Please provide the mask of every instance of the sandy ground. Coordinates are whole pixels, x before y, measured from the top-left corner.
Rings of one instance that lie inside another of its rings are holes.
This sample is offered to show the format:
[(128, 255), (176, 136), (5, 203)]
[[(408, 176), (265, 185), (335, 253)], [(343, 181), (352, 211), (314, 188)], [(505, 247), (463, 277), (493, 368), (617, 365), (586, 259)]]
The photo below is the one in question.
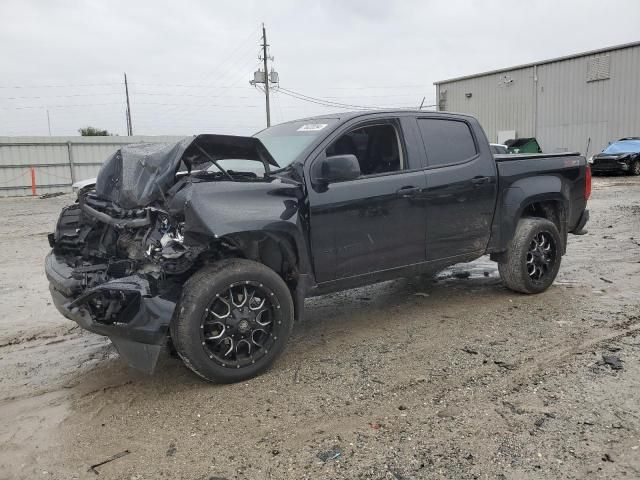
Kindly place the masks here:
[(0, 236), (0, 478), (209, 479), (294, 479), (543, 478), (640, 478), (640, 179), (625, 177), (595, 178), (588, 235), (572, 237), (557, 280), (550, 290), (538, 296), (516, 295), (501, 286), (495, 265), (484, 258), (442, 273), (435, 281), (409, 278), (309, 300), (306, 319), (296, 327), (288, 349), (268, 373), (245, 383), (223, 386), (203, 383), (173, 357), (162, 358), (158, 374), (149, 377), (125, 367), (104, 338), (78, 330), (51, 306), (41, 263), (48, 249), (46, 238), (62, 206), (72, 201), (70, 196), (48, 199), (1, 199)]

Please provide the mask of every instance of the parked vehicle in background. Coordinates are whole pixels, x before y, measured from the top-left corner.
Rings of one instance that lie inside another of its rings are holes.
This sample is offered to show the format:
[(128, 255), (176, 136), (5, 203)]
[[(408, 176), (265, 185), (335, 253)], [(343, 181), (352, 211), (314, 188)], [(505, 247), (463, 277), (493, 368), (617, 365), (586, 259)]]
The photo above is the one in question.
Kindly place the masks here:
[(491, 152), (495, 155), (500, 154), (507, 154), (509, 153), (508, 148), (507, 146), (502, 144), (490, 143), (490, 148)]
[(640, 137), (626, 137), (612, 143), (600, 153), (589, 158), (593, 174), (623, 172), (632, 175), (640, 175)]
[(506, 141), (505, 144), (508, 147), (509, 153), (515, 153), (513, 154), (524, 153), (542, 153), (542, 150), (536, 138), (531, 137), (529, 138), (525, 138), (511, 139)]
[(474, 117), (438, 112), (385, 111), (346, 113), (288, 122), (262, 131), (252, 137), (201, 135), (172, 144), (143, 144), (121, 148), (103, 164), (95, 184), (79, 189), (77, 203), (64, 208), (49, 239), (52, 249), (44, 265), (57, 310), (87, 330), (110, 337), (120, 353), (133, 366), (152, 372), (162, 348), (170, 341), (187, 366), (208, 381), (233, 382), (253, 377), (266, 369), (283, 350), (296, 318), (302, 318), (305, 298), (405, 276), (435, 273), (450, 265), (491, 254), (507, 287), (522, 294), (546, 291), (557, 275), (569, 233), (581, 234), (589, 216), (586, 206), (590, 193), (590, 174), (584, 158), (574, 153), (543, 155), (493, 155), (483, 130)]

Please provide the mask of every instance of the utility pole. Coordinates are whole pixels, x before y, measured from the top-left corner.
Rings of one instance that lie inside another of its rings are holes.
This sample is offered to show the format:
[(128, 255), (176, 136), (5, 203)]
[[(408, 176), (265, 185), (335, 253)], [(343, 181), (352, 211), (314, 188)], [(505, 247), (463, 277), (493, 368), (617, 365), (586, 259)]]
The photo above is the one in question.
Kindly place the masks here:
[(51, 126), (49, 110), (47, 108), (46, 112), (47, 116), (48, 128), (49, 136), (52, 136), (51, 130)]
[(262, 24), (263, 38), (263, 52), (264, 74), (265, 93), (266, 107), (266, 117), (267, 127), (271, 127), (270, 114), (270, 110), (269, 87), (269, 74), (267, 64), (268, 60), (267, 53), (267, 46), (268, 48), (266, 33), (266, 29), (264, 23)]
[(258, 57), (259, 60), (263, 62), (264, 72), (260, 68), (254, 72), (254, 78), (249, 83), (258, 89), (258, 84), (264, 84), (264, 88), (266, 107), (266, 119), (267, 127), (271, 127), (270, 108), (270, 84), (279, 84), (279, 77), (278, 72), (274, 71), (272, 66), (271, 72), (268, 69), (268, 60), (274, 61), (274, 58), (268, 54), (268, 46), (265, 26), (263, 22), (262, 27), (263, 34), (261, 46), (261, 53)]
[(126, 98), (126, 111), (127, 133), (128, 137), (133, 135), (131, 114), (129, 94), (128, 87), (127, 76), (125, 72), (124, 75), (125, 90)]

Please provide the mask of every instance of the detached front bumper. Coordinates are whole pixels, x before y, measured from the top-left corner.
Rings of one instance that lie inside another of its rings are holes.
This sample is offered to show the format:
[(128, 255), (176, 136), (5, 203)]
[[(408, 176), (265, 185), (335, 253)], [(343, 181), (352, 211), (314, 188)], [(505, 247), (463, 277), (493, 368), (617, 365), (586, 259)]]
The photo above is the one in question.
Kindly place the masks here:
[[(139, 276), (134, 276), (111, 280), (92, 288), (83, 290), (82, 281), (72, 277), (72, 268), (52, 252), (45, 258), (45, 271), (50, 284), (50, 290), (54, 304), (60, 313), (86, 330), (109, 337), (122, 357), (132, 366), (152, 374), (160, 352), (166, 343), (169, 325), (176, 306), (175, 302), (159, 295), (151, 296), (147, 280)], [(122, 292), (127, 299), (127, 315), (122, 322), (104, 323), (93, 317), (85, 302), (105, 292)]]

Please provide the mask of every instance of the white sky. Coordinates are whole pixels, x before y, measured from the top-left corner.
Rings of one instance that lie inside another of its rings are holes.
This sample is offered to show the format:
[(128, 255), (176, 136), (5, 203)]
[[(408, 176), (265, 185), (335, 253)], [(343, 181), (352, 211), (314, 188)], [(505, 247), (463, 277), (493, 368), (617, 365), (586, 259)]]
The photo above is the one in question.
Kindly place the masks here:
[[(591, 0), (380, 1), (376, 0), (278, 1), (142, 1), (0, 0), (0, 135), (48, 135), (46, 109), (50, 112), (52, 135), (75, 135), (80, 127), (90, 125), (125, 135), (123, 71), (129, 77), (134, 134), (183, 134), (206, 133), (251, 134), (265, 126), (264, 95), (248, 84), (259, 64), (260, 23), (264, 22), (282, 87), (308, 95), (342, 103), (381, 107), (416, 107), (426, 95), (425, 105), (435, 103), (434, 81), (639, 40), (640, 36), (640, 0), (601, 1)], [(281, 92), (272, 95), (272, 123), (341, 110), (294, 99)]]

